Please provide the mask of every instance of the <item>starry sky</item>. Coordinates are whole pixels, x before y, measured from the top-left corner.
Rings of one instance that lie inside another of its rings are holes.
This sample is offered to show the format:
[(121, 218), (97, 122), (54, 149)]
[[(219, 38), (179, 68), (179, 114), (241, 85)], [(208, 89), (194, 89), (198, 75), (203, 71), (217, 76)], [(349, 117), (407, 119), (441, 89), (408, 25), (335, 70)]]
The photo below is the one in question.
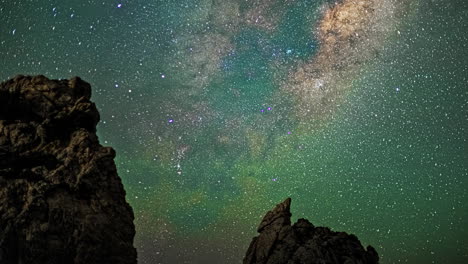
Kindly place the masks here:
[(337, 2), (326, 0), (115, 0), (101, 1), (79, 0), (0, 0), (0, 79), (5, 80), (17, 74), (42, 74), (55, 79), (79, 76), (93, 85), (93, 98), (102, 116), (98, 131), (101, 144), (114, 147), (117, 152), (116, 163), (135, 214), (136, 234), (135, 242), (141, 263), (240, 263), (263, 215), (277, 203), (292, 196), (293, 220), (306, 217), (313, 223), (356, 234), (365, 245), (372, 244), (380, 254), (382, 263), (468, 263), (468, 3), (464, 0), (341, 0)]

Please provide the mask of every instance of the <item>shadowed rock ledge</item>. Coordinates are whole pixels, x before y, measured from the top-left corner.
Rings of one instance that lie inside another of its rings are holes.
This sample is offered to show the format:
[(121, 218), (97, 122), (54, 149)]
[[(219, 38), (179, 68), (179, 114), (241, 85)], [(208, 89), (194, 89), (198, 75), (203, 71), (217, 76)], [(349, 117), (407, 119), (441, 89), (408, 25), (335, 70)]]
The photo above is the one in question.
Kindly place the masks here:
[(243, 261), (244, 264), (333, 264), (337, 263), (346, 264), (371, 264), (378, 263), (379, 258), (377, 253), (373, 247), (368, 246), (366, 251), (361, 244), (357, 237), (343, 232), (334, 232), (326, 227), (314, 227), (307, 219), (299, 219), (295, 224), (291, 226), (291, 215), (290, 210), (291, 198), (288, 198), (266, 214), (258, 228), (259, 236), (253, 238)]
[(99, 120), (99, 114), (94, 104), (90, 101), (91, 89), (89, 84), (76, 77), (70, 80), (50, 80), (43, 76), (19, 76), (0, 84), (0, 264), (37, 263), (57, 264), (76, 263), (119, 263), (132, 264), (137, 263), (136, 251), (133, 244), (135, 232), (133, 211), (125, 199), (125, 192), (114, 163), (115, 152), (112, 148), (100, 146), (96, 133), (96, 125)]

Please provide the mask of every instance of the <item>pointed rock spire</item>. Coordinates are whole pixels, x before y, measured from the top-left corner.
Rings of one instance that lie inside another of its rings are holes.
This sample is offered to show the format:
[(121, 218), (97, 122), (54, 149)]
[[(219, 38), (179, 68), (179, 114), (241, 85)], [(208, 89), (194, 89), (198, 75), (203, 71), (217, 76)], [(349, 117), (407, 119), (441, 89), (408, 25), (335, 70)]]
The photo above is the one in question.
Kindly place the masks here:
[(288, 225), (288, 227), (291, 223), (291, 219), (290, 221), (291, 216), (290, 209), (291, 202), (291, 198), (287, 198), (286, 200), (281, 203), (277, 204), (275, 208), (267, 213), (264, 217), (257, 230), (260, 234), (264, 229), (269, 228), (280, 228), (283, 226)]
[(378, 263), (378, 255), (374, 248), (370, 246), (364, 249), (357, 237), (343, 232), (334, 232), (326, 227), (315, 227), (307, 219), (300, 219), (291, 227), (291, 214), (290, 210), (291, 198), (287, 198), (285, 201), (279, 204), (272, 210), (267, 213), (258, 227), (259, 236), (253, 238), (243, 261), (244, 264), (290, 264), (313, 263), (328, 263), (332, 264), (345, 263), (351, 263), (374, 264)]

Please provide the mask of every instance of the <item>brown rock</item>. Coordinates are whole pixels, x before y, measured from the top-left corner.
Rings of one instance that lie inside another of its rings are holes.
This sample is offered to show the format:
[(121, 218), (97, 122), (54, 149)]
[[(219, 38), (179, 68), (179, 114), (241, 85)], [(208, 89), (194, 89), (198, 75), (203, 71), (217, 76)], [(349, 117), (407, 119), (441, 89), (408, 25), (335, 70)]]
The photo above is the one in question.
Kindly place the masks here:
[(43, 76), (19, 76), (0, 84), (0, 264), (33, 263), (61, 264), (66, 263), (137, 263), (133, 241), (135, 233), (133, 211), (125, 199), (125, 192), (114, 163), (115, 151), (111, 148), (101, 146), (95, 133), (99, 115), (94, 103), (90, 102), (91, 86), (77, 77), (70, 80), (50, 80)]
[(351, 264), (355, 263), (364, 264), (371, 264), (378, 263), (379, 258), (377, 253), (373, 247), (368, 246), (366, 251), (362, 246), (356, 236), (341, 232), (334, 232), (326, 227), (314, 227), (307, 219), (299, 219), (292, 227), (290, 219), (291, 215), (290, 210), (291, 198), (287, 198), (284, 202), (277, 205), (273, 210), (268, 212), (262, 221), (258, 229), (260, 235), (254, 238), (249, 247), (243, 262), (245, 264), (329, 264), (340, 263)]

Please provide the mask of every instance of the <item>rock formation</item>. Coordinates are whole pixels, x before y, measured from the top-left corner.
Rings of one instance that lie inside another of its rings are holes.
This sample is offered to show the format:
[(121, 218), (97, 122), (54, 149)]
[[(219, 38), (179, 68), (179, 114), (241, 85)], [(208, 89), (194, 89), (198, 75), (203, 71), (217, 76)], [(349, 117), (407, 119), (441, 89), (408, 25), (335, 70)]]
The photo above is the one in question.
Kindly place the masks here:
[(114, 263), (137, 263), (136, 252), (133, 243), (135, 233), (133, 211), (125, 199), (125, 192), (114, 163), (115, 152), (112, 148), (100, 146), (96, 133), (96, 126), (99, 120), (99, 114), (94, 104), (90, 101), (91, 89), (89, 84), (76, 77), (70, 80), (50, 80), (43, 76), (19, 76), (0, 84), (0, 264), (36, 263), (59, 264), (76, 263), (98, 264)]
[(291, 199), (288, 198), (266, 214), (258, 228), (260, 235), (254, 238), (249, 247), (243, 262), (245, 264), (332, 264), (336, 263), (347, 264), (365, 264), (378, 263), (379, 258), (377, 253), (373, 247), (368, 246), (366, 251), (362, 246), (357, 237), (343, 232), (334, 232), (326, 227), (315, 227), (307, 219), (299, 219), (295, 224), (291, 226), (291, 216), (290, 209)]

